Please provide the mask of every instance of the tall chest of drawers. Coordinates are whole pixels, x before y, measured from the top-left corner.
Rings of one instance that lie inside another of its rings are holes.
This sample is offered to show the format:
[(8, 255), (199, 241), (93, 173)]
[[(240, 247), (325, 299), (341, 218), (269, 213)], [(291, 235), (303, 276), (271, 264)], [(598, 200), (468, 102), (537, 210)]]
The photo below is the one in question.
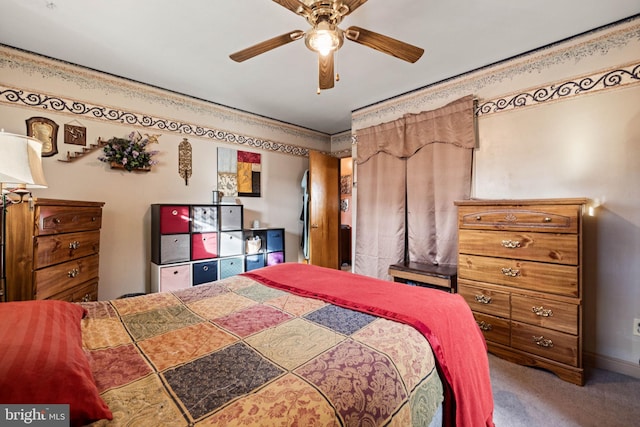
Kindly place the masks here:
[(458, 291), (470, 305), (476, 320), (486, 339), (489, 351), (503, 358), (520, 364), (539, 367), (552, 371), (562, 379), (580, 385), (585, 384), (582, 355), (583, 294), (582, 273), (582, 216), (588, 199), (572, 198), (567, 199), (511, 200), (468, 200), (454, 202), (458, 207), (459, 256), (458, 261)]
[(7, 292), (7, 301), (14, 301), (38, 299), (55, 299), (76, 302), (97, 300), (98, 296), (100, 235), (103, 202), (78, 201), (35, 198), (31, 201), (7, 206), (7, 254), (6, 258)]

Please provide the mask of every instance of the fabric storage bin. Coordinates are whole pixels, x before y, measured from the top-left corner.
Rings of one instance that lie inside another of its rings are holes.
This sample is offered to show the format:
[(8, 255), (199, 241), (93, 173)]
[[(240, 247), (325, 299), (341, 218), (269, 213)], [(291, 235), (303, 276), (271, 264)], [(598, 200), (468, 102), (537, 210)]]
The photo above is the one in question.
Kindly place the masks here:
[(250, 255), (248, 255), (244, 258), (246, 259), (245, 264), (246, 266), (245, 271), (250, 271), (255, 269), (264, 267), (265, 265), (265, 260), (263, 252), (258, 254)]
[(282, 251), (284, 247), (284, 229), (271, 229), (267, 231), (267, 244), (266, 248), (268, 252)]
[(243, 235), (242, 231), (237, 231), (233, 232), (220, 232), (220, 249), (219, 253), (221, 257), (226, 256), (240, 255), (244, 254), (244, 244)]
[(222, 279), (242, 273), (244, 269), (243, 257), (231, 257), (229, 258), (224, 258), (219, 260), (220, 272), (220, 279)]
[(284, 253), (282, 252), (273, 252), (267, 254), (267, 265), (272, 265), (279, 264), (284, 262)]
[(195, 260), (211, 258), (216, 258), (218, 255), (218, 233), (212, 232), (214, 233), (195, 233), (191, 235), (192, 255), (191, 259)]
[(211, 260), (209, 261), (199, 262), (193, 264), (193, 286), (198, 285), (215, 281), (218, 279), (218, 264), (217, 260)]
[(242, 228), (243, 214), (242, 205), (220, 205), (220, 230), (226, 231), (233, 230), (241, 230)]
[(160, 264), (177, 262), (186, 261), (190, 259), (189, 234), (174, 234), (172, 235), (162, 235), (160, 238)]
[(190, 287), (191, 264), (183, 264), (181, 265), (175, 265), (160, 267), (160, 282), (159, 291), (161, 292), (172, 291)]
[(189, 231), (190, 218), (189, 213), (189, 206), (179, 205), (164, 205), (160, 207), (160, 233), (163, 234), (188, 233)]
[(218, 231), (218, 206), (192, 206), (192, 232), (209, 232)]

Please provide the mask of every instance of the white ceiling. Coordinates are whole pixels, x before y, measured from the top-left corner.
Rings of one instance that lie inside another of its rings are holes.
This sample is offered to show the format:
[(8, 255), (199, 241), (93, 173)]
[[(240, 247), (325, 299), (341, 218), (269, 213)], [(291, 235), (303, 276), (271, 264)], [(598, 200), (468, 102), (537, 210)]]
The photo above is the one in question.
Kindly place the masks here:
[(438, 0), (370, 0), (346, 18), (339, 27), (359, 26), (425, 48), (425, 54), (417, 63), (411, 64), (347, 40), (336, 57), (336, 70), (341, 76), (335, 88), (317, 94), (317, 60), (301, 39), (241, 63), (231, 61), (227, 55), (262, 41), (295, 30), (308, 30), (308, 23), (304, 19), (271, 0), (187, 0), (179, 1), (151, 0), (0, 0), (0, 43), (94, 69), (332, 135), (350, 129), (352, 111), (386, 99), (640, 13), (640, 0)]

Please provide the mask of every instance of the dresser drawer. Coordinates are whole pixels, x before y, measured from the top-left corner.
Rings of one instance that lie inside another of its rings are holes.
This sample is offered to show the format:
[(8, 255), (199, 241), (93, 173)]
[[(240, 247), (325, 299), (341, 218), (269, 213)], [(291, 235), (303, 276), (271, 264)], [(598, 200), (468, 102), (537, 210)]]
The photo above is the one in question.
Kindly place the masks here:
[(100, 242), (100, 230), (86, 232), (58, 234), (37, 237), (35, 240), (35, 249), (34, 268), (37, 269), (98, 253)]
[(578, 267), (546, 263), (542, 263), (460, 254), (458, 265), (458, 274), (460, 279), (466, 279), (484, 282), (500, 284), (517, 288), (526, 289), (568, 296), (577, 297), (579, 293), (578, 280)]
[(80, 231), (97, 230), (101, 229), (101, 221), (102, 209), (99, 207), (79, 207), (57, 206), (39, 206), (36, 218), (37, 221), (36, 235), (45, 235)]
[(189, 206), (181, 205), (163, 205), (159, 207), (159, 228), (161, 234), (188, 233), (189, 232), (190, 218)]
[(553, 300), (514, 294), (512, 296), (512, 319), (518, 321), (575, 335), (578, 333), (578, 305)]
[(192, 254), (191, 259), (194, 260), (199, 260), (203, 259), (214, 258), (218, 256), (218, 233), (213, 232), (211, 233), (196, 233), (191, 235)]
[(544, 328), (529, 325), (512, 321), (512, 347), (550, 359), (574, 366), (578, 366), (578, 337), (576, 336)]
[(35, 299), (47, 299), (68, 289), (87, 281), (98, 277), (99, 265), (99, 258), (97, 254), (91, 256), (67, 262), (35, 271)]
[(461, 229), (459, 233), (459, 251), (462, 253), (507, 258), (513, 258), (570, 265), (578, 265), (578, 236), (574, 234), (530, 233), (525, 233), (509, 231), (485, 231)]
[(534, 205), (520, 206), (516, 205), (510, 206), (459, 206), (459, 228), (481, 229), (531, 231), (548, 232), (578, 233), (578, 221), (581, 210), (581, 205)]
[(218, 208), (215, 206), (192, 206), (192, 232), (207, 232), (218, 231)]
[(501, 318), (481, 313), (473, 312), (474, 317), (486, 340), (505, 345), (510, 345), (510, 322), (506, 319)]
[(461, 279), (458, 283), (458, 292), (465, 300), (473, 311), (509, 318), (510, 314), (510, 292), (502, 292), (475, 286), (470, 286)]
[(96, 281), (85, 284), (80, 285), (74, 288), (69, 289), (62, 292), (54, 295), (47, 299), (52, 299), (65, 301), (72, 302), (82, 302), (97, 301), (98, 297), (98, 284), (97, 279)]
[(164, 235), (160, 236), (160, 264), (186, 261), (190, 260), (190, 243), (188, 234), (175, 234), (173, 235)]

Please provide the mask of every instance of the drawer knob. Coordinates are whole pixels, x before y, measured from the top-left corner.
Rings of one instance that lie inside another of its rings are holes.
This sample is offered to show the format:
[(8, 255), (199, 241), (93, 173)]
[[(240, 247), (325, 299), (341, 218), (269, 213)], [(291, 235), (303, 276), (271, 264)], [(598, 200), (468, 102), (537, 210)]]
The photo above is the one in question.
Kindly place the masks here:
[(88, 293), (82, 298), (81, 302), (90, 302), (91, 300), (91, 298), (89, 294)]
[(209, 267), (208, 266), (204, 266), (203, 269), (203, 271), (206, 271), (204, 272), (208, 271)]
[(173, 216), (177, 216), (178, 215), (178, 211), (174, 209), (174, 210), (171, 211), (171, 213)]
[(492, 297), (482, 294), (478, 295), (475, 295), (475, 298), (476, 302), (483, 304), (490, 304), (492, 301)]
[(551, 348), (553, 347), (553, 343), (552, 339), (544, 338), (544, 336), (533, 336), (533, 340), (535, 344), (541, 347), (547, 348)]
[(479, 321), (481, 322), (477, 322), (477, 323), (479, 327), (482, 331), (491, 331), (492, 329), (492, 325), (489, 323), (484, 322), (486, 321)]
[(67, 274), (69, 278), (74, 278), (79, 274), (79, 270), (76, 268), (73, 269), (67, 272)]
[(80, 245), (80, 242), (76, 241), (72, 241), (74, 242), (70, 242), (69, 247), (71, 249), (78, 249)]
[(54, 218), (53, 221), (56, 224), (60, 224), (61, 222), (60, 218)]
[(549, 317), (553, 316), (553, 311), (550, 309), (546, 309), (542, 306), (537, 306), (539, 307), (534, 306), (533, 308), (532, 306), (532, 311), (536, 316), (545, 317)]
[(510, 277), (516, 277), (520, 275), (520, 270), (516, 269), (508, 268), (502, 268), (501, 270), (503, 275)]
[(520, 241), (508, 240), (502, 240), (501, 244), (503, 247), (513, 249), (522, 247)]
[(478, 221), (482, 220), (482, 217), (479, 215), (478, 215), (474, 218)]
[(552, 221), (553, 220), (549, 217), (545, 217), (544, 220), (545, 223), (548, 223)]

